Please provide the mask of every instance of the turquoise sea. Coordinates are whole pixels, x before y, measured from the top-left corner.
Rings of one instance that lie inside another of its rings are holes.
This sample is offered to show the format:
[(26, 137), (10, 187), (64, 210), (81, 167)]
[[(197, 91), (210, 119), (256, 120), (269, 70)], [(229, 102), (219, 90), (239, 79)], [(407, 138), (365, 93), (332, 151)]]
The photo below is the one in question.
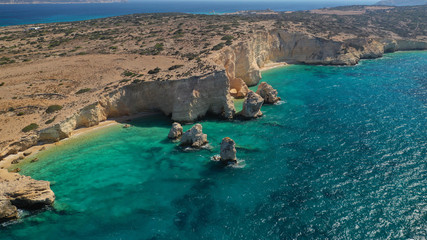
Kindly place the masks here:
[[(65, 142), (40, 154), (40, 161), (22, 166), (22, 172), (35, 178), (50, 181), (57, 198), (54, 208), (25, 218), (19, 223), (0, 227), (0, 239), (53, 239), (283, 239), (426, 239), (427, 233), (427, 51), (388, 54), (381, 59), (362, 61), (359, 65), (350, 67), (293, 65), (264, 72), (262, 81), (266, 81), (276, 88), (285, 102), (279, 105), (263, 106), (264, 117), (249, 121), (222, 121), (207, 119), (201, 122), (212, 148), (199, 151), (184, 151), (166, 138), (172, 122), (167, 117), (159, 115), (133, 121), (131, 128), (124, 129), (119, 125), (102, 129)], [(235, 140), (238, 146), (238, 157), (241, 161), (238, 167), (223, 167), (209, 159), (218, 152), (221, 139), (228, 136)]]

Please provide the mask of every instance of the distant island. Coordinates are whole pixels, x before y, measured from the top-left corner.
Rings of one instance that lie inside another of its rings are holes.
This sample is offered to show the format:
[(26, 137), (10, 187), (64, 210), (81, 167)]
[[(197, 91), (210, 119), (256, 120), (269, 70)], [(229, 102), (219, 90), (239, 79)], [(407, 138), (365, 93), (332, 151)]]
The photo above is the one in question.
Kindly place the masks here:
[(376, 3), (378, 4), (375, 5), (379, 5), (396, 6), (401, 6), (418, 5), (422, 5), (427, 4), (427, 0), (382, 0)]
[(110, 3), (123, 2), (127, 2), (127, 0), (0, 0), (0, 4), (64, 4), (83, 3)]

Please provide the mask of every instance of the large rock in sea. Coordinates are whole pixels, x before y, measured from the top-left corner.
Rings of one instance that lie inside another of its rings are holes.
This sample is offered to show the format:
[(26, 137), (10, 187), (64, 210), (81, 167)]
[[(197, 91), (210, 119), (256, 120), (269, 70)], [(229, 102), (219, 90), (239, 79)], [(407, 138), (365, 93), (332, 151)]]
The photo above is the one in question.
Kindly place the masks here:
[(262, 116), (261, 107), (264, 102), (264, 99), (259, 95), (252, 91), (249, 91), (247, 97), (244, 102), (242, 112), (241, 110), (240, 115), (246, 118), (256, 118)]
[(168, 135), (168, 138), (171, 139), (176, 139), (182, 136), (183, 132), (183, 128), (180, 123), (174, 122), (172, 125), (172, 126)]
[(224, 137), (226, 138), (223, 138), (221, 144), (220, 157), (220, 161), (231, 162), (235, 162), (237, 161), (236, 154), (235, 141), (228, 137)]
[(18, 218), (18, 209), (36, 210), (44, 208), (45, 206), (52, 205), (55, 199), (55, 196), (53, 192), (50, 188), (50, 183), (46, 181), (39, 181), (27, 176), (23, 176), (16, 173), (11, 173), (4, 169), (0, 169), (0, 222), (5, 221), (13, 220)]
[(208, 143), (207, 139), (207, 135), (202, 133), (202, 125), (200, 124), (195, 124), (194, 126), (183, 134), (181, 140), (181, 145), (184, 146), (190, 146), (195, 148), (199, 148)]
[(258, 87), (257, 91), (255, 92), (258, 94), (264, 99), (264, 103), (267, 104), (273, 104), (281, 100), (281, 98), (277, 96), (278, 94), (277, 90), (275, 89), (270, 85), (265, 82), (262, 82)]

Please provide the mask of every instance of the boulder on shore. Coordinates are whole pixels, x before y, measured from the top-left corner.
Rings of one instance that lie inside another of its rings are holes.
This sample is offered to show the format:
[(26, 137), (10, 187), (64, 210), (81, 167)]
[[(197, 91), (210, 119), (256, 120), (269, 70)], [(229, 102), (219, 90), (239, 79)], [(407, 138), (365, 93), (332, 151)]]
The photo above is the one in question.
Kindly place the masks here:
[(258, 87), (257, 91), (255, 92), (258, 94), (264, 99), (264, 103), (267, 104), (273, 104), (281, 100), (281, 98), (277, 96), (278, 94), (277, 90), (275, 89), (270, 85), (265, 82), (262, 82)]
[(243, 104), (243, 108), (241, 112), (239, 114), (242, 116), (246, 118), (256, 118), (262, 116), (261, 107), (264, 102), (264, 99), (259, 95), (252, 91), (249, 91), (248, 95)]
[(8, 199), (3, 199), (5, 200), (0, 200), (0, 223), (5, 222), (10, 220), (14, 220), (18, 218), (18, 209), (13, 205), (11, 203)]
[(16, 173), (11, 173), (4, 169), (0, 169), (0, 222), (3, 222), (19, 218), (18, 209), (35, 210), (44, 208), (45, 206), (52, 205), (55, 199), (55, 196), (53, 192), (50, 188), (50, 183), (46, 181), (39, 181), (27, 176), (23, 176)]
[(237, 161), (236, 154), (235, 141), (228, 137), (224, 137), (226, 138), (223, 138), (221, 144), (220, 157), (220, 161), (231, 162), (235, 162)]
[(168, 138), (171, 139), (176, 139), (182, 136), (183, 132), (183, 128), (180, 123), (174, 122), (172, 125), (172, 126), (168, 135)]
[(202, 125), (200, 124), (195, 124), (194, 126), (183, 134), (181, 140), (181, 145), (184, 146), (190, 146), (195, 148), (199, 148), (208, 143), (207, 139), (207, 135), (202, 133)]

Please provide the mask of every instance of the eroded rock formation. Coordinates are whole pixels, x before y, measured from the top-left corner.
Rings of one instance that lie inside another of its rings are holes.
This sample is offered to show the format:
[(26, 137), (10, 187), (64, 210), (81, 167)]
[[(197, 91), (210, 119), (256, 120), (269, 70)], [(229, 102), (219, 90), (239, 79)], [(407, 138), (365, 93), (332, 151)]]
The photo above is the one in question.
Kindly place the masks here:
[(258, 94), (264, 99), (264, 103), (267, 104), (273, 104), (282, 99), (276, 95), (278, 95), (278, 93), (276, 89), (275, 89), (270, 85), (265, 82), (262, 82), (258, 87), (257, 91), (255, 92)]
[(30, 177), (8, 172), (4, 169), (0, 169), (0, 222), (4, 221), (13, 220), (18, 218), (18, 209), (36, 210), (41, 209), (46, 206), (52, 205), (55, 199), (55, 195), (50, 188), (50, 183), (46, 181), (41, 181), (35, 180)]
[(183, 128), (180, 123), (174, 122), (172, 125), (172, 126), (168, 135), (168, 138), (171, 139), (176, 139), (182, 136), (183, 132)]
[(243, 116), (245, 118), (256, 118), (262, 116), (261, 107), (264, 101), (264, 99), (259, 95), (252, 91), (249, 91), (248, 95), (243, 104), (243, 108), (241, 112), (239, 112), (239, 115)]
[(220, 161), (229, 162), (235, 162), (237, 161), (236, 154), (237, 152), (235, 146), (235, 141), (228, 137), (224, 137), (226, 138), (223, 138), (221, 144), (220, 157)]
[(199, 148), (208, 143), (207, 136), (206, 134), (203, 134), (203, 129), (201, 124), (195, 124), (194, 126), (183, 134), (181, 140), (181, 145), (184, 146), (190, 146), (195, 148)]
[(96, 125), (110, 117), (115, 117), (134, 114), (145, 111), (161, 111), (167, 115), (171, 115), (172, 120), (183, 122), (190, 122), (195, 120), (204, 116), (209, 112), (223, 117), (227, 119), (232, 119), (235, 112), (233, 100), (229, 92), (229, 82), (224, 71), (220, 71), (204, 76), (172, 81), (151, 81), (128, 85), (103, 97), (96, 103), (90, 105), (82, 109), (67, 119), (51, 127), (41, 130), (39, 140), (41, 141), (52, 142), (69, 137), (72, 131), (79, 127), (88, 127)]

